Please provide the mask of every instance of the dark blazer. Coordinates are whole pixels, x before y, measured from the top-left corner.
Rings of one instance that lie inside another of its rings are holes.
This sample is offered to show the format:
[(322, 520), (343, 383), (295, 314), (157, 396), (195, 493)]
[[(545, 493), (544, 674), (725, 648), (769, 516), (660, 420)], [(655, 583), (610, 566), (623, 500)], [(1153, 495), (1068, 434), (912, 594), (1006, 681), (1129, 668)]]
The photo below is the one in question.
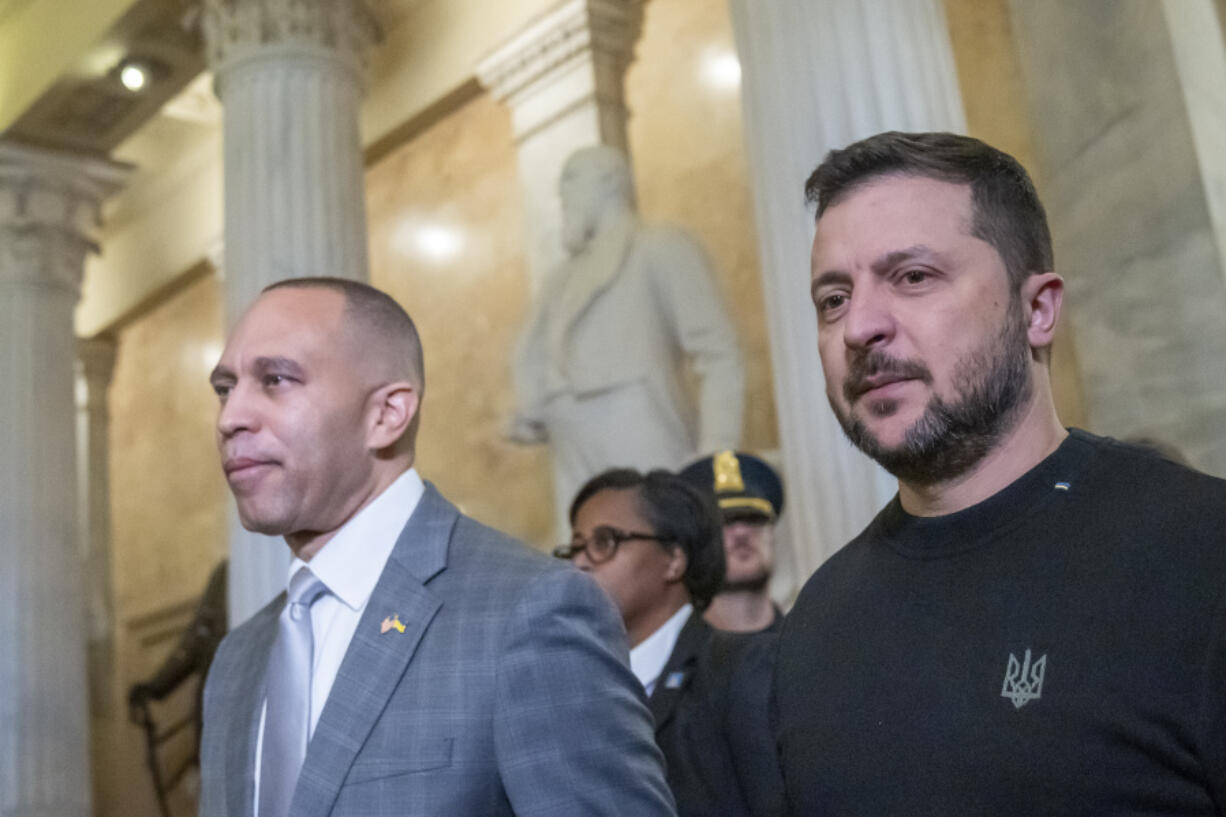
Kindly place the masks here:
[(674, 792), (680, 817), (770, 817), (784, 813), (783, 787), (768, 717), (768, 709), (776, 633), (736, 634), (713, 630), (696, 609), (687, 621), (654, 688), (649, 704), (656, 723), (656, 740), (665, 756), (668, 783)]
[[(614, 607), (590, 578), (462, 515), (430, 485), (397, 541), (358, 625), (312, 737), (291, 806), (292, 817), (480, 817), (604, 815), (608, 817), (667, 817), (674, 812), (640, 685), (628, 669), (624, 630)], [(248, 817), (252, 814), (255, 747), (268, 657), (285, 594), (225, 638), (206, 684), (200, 817)], [(380, 626), (394, 614), (405, 630)]]

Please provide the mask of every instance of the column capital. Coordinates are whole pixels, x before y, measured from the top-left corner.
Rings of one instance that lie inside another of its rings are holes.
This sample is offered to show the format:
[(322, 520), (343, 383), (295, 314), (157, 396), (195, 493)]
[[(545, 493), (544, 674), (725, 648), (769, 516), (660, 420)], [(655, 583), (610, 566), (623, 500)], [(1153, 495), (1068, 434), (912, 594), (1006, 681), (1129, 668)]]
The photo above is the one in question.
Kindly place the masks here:
[(517, 35), (483, 59), (476, 68), (480, 82), (500, 101), (509, 99), (585, 54), (597, 54), (610, 60), (621, 73), (630, 64), (642, 24), (642, 0), (567, 0), (533, 22)]
[(117, 342), (114, 336), (107, 334), (103, 334), (88, 338), (78, 338), (76, 347), (77, 369), (86, 387), (85, 408), (96, 403), (105, 410), (105, 394), (111, 382), (117, 355)]
[(130, 165), (99, 158), (35, 148), (0, 139), (0, 281), (25, 281), (48, 282), (78, 290), (83, 270), (82, 262), (86, 253), (97, 248), (95, 236), (100, 224), (101, 202), (120, 189), (133, 169)]
[(377, 19), (363, 0), (204, 0), (202, 21), (209, 64), (216, 73), (251, 58), (267, 55), (270, 49), (282, 53), (300, 53), (338, 57), (355, 70), (362, 69), (367, 48), (381, 40), (382, 32)]

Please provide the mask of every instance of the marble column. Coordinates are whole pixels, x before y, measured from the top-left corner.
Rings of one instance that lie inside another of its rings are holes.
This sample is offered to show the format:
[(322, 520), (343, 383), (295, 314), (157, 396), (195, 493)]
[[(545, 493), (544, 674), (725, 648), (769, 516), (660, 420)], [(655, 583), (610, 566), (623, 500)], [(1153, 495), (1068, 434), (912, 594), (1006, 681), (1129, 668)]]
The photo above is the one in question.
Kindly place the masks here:
[(641, 0), (567, 0), (533, 22), (484, 59), (477, 68), (478, 78), (494, 97), (510, 107), (524, 205), (529, 271), (534, 287), (547, 272), (563, 261), (557, 184), (564, 161), (578, 148), (605, 143), (627, 150), (626, 124), (628, 115), (624, 100), (623, 82), (642, 26)]
[(1210, 0), (1182, 0), (1170, 3), (1129, 0), (1065, 3), (1058, 0), (1012, 0), (1010, 7), (1025, 86), (1036, 123), (1035, 140), (1045, 184), (1045, 203), (1052, 227), (1056, 266), (1065, 275), (1067, 295), (1078, 317), (1074, 328), (1090, 430), (1118, 437), (1145, 435), (1177, 446), (1195, 466), (1226, 477), (1226, 210), (1226, 129), (1223, 38)]
[(789, 495), (788, 528), (799, 583), (862, 528), (897, 489), (893, 480), (847, 443), (827, 403), (817, 347), (815, 315), (809, 295), (809, 256), (814, 230), (813, 214), (803, 203), (803, 182), (828, 151), (882, 130), (965, 130), (964, 117), (941, 0), (731, 0), (735, 38), (742, 66), (743, 107), (763, 275), (784, 475)]
[(117, 345), (113, 336), (101, 335), (77, 342), (76, 372), (78, 523), (79, 546), (85, 573), (84, 597), (88, 616), (88, 671), (90, 686), (90, 707), (95, 716), (107, 715), (112, 707), (114, 622), (112, 597), (109, 456), (110, 415), (107, 397), (116, 359)]
[(0, 497), (0, 711), (0, 813), (8, 817), (87, 817), (91, 812), (86, 644), (91, 625), (82, 592), (82, 572), (76, 525), (77, 498), (73, 369), (75, 359), (73, 313), (102, 200), (119, 188), (130, 168), (103, 160), (79, 157), (0, 142), (0, 382)]
[(1220, 270), (1226, 283), (1226, 80), (1226, 18), (1219, 18), (1211, 0), (1163, 0), (1162, 5), (1194, 146), (1205, 196), (1209, 222), (1216, 244)]
[[(363, 52), (381, 36), (376, 21), (363, 0), (205, 0), (203, 21), (209, 60), (224, 110), (224, 283), (227, 324), (231, 325), (265, 285), (288, 277), (335, 276), (366, 280), (368, 271), (363, 159), (358, 120), (363, 78)], [(289, 555), (284, 543), (245, 531), (230, 508), (230, 621), (238, 625), (284, 588)]]

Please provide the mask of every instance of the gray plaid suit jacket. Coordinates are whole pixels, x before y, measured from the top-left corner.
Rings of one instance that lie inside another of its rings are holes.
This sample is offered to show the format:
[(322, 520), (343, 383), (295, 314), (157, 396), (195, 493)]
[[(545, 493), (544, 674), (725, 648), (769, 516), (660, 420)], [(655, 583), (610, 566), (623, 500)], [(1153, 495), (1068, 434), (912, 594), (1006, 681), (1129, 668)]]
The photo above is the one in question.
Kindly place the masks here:
[[(423, 497), (401, 534), (365, 610), (313, 734), (291, 807), (293, 817), (380, 817), (384, 815), (449, 817), (556, 816), (662, 817), (675, 814), (642, 688), (628, 669), (624, 630), (615, 609), (590, 578), (460, 514), (429, 484)], [(255, 748), (267, 660), (284, 600), (284, 593), (223, 641), (206, 682), (200, 817), (252, 817)], [(396, 614), (406, 630), (381, 632), (381, 621)]]

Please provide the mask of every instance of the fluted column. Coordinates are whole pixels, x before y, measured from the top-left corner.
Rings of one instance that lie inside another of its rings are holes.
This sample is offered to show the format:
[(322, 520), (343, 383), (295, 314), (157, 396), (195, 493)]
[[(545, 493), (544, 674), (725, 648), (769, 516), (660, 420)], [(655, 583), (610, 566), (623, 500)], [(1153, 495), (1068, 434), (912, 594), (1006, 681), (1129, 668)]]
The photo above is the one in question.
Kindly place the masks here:
[(95, 715), (106, 715), (112, 702), (113, 636), (114, 621), (112, 600), (109, 459), (110, 416), (107, 397), (116, 359), (117, 345), (114, 337), (103, 335), (78, 341), (76, 367), (78, 521), (80, 550), (85, 571), (84, 595), (88, 617), (88, 667), (91, 709)]
[(510, 108), (518, 153), (517, 160), (525, 211), (529, 272), (534, 283), (563, 260), (557, 185), (564, 161), (578, 148), (605, 143), (627, 150), (626, 124), (628, 115), (624, 100), (623, 80), (642, 26), (641, 0), (567, 0), (533, 22), (484, 59), (476, 69), (480, 83)]
[(76, 354), (72, 318), (101, 201), (119, 187), (129, 170), (124, 166), (0, 142), (0, 383), (0, 506), (0, 715), (0, 813), (8, 817), (85, 817), (90, 813), (89, 728), (87, 701), (86, 644), (90, 623), (82, 592), (82, 573), (76, 526), (77, 502), (73, 368)]
[(803, 205), (803, 181), (828, 151), (882, 130), (965, 130), (965, 123), (941, 0), (731, 0), (735, 36), (741, 61), (745, 133), (754, 183), (754, 197), (784, 470), (789, 494), (788, 534), (794, 546), (800, 582), (861, 529), (897, 489), (893, 480), (847, 443), (826, 401), (807, 272), (814, 229), (813, 213)]
[[(368, 275), (363, 161), (358, 118), (362, 89), (363, 51), (379, 37), (378, 25), (362, 0), (205, 0), (204, 27), (216, 91), (224, 106), (225, 305), (230, 325), (268, 283), (285, 278), (329, 275), (365, 280)], [(243, 530), (233, 509), (230, 514), (230, 621), (237, 625), (283, 588), (289, 553), (282, 543)]]

